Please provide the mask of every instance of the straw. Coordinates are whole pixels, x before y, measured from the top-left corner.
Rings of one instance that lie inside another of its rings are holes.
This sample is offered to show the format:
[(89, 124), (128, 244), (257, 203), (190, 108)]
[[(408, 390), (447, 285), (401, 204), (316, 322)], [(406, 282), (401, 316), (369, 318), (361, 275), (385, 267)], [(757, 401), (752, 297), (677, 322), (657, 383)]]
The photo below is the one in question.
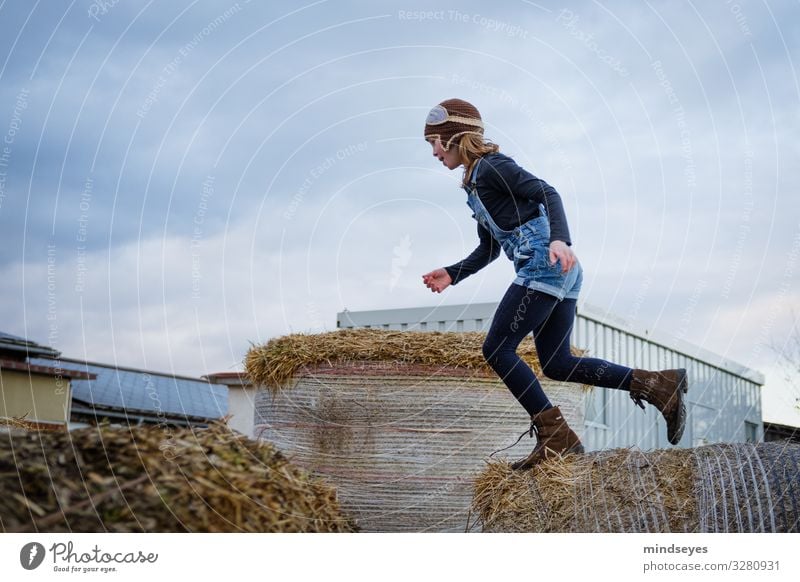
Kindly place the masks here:
[(337, 532), (356, 530), (356, 525), (341, 512), (335, 489), (292, 464), (270, 444), (248, 438), (218, 422), (204, 429), (173, 428), (166, 426), (114, 427), (103, 425), (66, 432), (28, 432), (17, 429), (0, 436), (0, 529), (7, 532)]
[[(329, 364), (356, 361), (381, 361), (399, 363), (432, 365), (477, 371), (487, 374), (494, 374), (483, 357), (482, 347), (486, 334), (482, 332), (428, 332), (367, 329), (344, 329), (320, 334), (292, 334), (272, 339), (264, 346), (252, 346), (246, 355), (244, 365), (246, 374), (253, 384), (274, 389), (287, 383), (301, 367), (319, 364)], [(538, 375), (542, 373), (533, 341), (524, 341), (516, 352)], [(582, 351), (573, 348), (573, 354), (582, 355)]]
[(742, 532), (768, 531), (797, 532), (800, 515), (797, 463), (800, 458), (800, 446), (775, 443), (710, 445), (693, 449), (654, 450), (646, 453), (636, 449), (618, 449), (552, 459), (525, 471), (513, 471), (507, 462), (492, 463), (475, 479), (473, 509), (483, 530), (498, 532)]

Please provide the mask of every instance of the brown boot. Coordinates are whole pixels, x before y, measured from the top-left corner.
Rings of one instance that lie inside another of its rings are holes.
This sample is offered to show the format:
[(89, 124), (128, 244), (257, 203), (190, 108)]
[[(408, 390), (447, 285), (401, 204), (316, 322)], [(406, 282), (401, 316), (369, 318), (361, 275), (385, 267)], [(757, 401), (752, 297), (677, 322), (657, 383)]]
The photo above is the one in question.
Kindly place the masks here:
[(683, 396), (688, 390), (686, 369), (676, 369), (653, 372), (634, 368), (630, 386), (630, 395), (634, 402), (644, 410), (643, 399), (655, 406), (663, 415), (667, 423), (668, 439), (671, 444), (676, 445), (681, 440), (685, 427), (686, 411)]
[(513, 470), (522, 470), (527, 469), (547, 459), (570, 453), (583, 453), (584, 449), (578, 437), (567, 424), (558, 407), (552, 407), (530, 418), (532, 422), (530, 432), (537, 432), (537, 444), (531, 453), (526, 458), (511, 465)]

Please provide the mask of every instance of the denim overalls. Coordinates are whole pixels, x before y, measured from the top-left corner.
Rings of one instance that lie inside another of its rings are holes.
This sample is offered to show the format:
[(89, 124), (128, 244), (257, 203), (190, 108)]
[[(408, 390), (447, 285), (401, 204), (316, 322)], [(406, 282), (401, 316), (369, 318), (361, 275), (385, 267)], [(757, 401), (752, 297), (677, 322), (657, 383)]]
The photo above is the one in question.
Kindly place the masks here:
[(470, 186), (465, 188), (468, 194), (467, 203), (473, 212), (473, 217), (486, 229), (501, 246), (507, 255), (513, 262), (517, 276), (513, 283), (556, 296), (559, 300), (578, 298), (583, 278), (582, 267), (578, 261), (567, 273), (562, 273), (560, 258), (553, 266), (549, 262), (549, 245), (550, 231), (549, 220), (543, 204), (539, 204), (540, 216), (532, 219), (511, 231), (501, 230), (493, 220), (478, 196), (476, 184), (477, 169), (482, 161), (482, 157), (476, 163), (470, 179)]

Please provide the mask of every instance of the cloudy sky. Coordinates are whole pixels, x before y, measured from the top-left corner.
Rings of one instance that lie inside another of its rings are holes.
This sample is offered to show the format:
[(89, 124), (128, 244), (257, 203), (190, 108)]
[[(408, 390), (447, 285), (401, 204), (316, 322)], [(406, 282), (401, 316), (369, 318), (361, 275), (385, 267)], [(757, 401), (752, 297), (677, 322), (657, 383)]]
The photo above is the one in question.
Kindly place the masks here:
[(764, 405), (768, 418), (785, 419), (800, 391), (786, 386), (775, 353), (790, 337), (792, 309), (800, 316), (799, 111), (797, 2), (718, 0), (711, 2), (354, 2), (137, 2), (126, 0), (51, 2), (13, 0), (0, 3), (0, 293), (0, 329), (55, 347), (68, 356), (194, 375), (238, 369), (249, 346), (289, 332), (333, 330), (337, 311), (498, 301), (514, 274), (504, 258), (439, 296), (422, 286), (420, 274), (463, 258), (478, 242), (457, 173), (436, 163), (421, 136), (426, 112), (437, 102), (456, 95), (479, 106), (491, 138), (528, 170), (553, 184), (564, 198), (575, 250), (586, 270), (582, 300), (625, 318), (638, 328), (658, 329), (765, 373)]

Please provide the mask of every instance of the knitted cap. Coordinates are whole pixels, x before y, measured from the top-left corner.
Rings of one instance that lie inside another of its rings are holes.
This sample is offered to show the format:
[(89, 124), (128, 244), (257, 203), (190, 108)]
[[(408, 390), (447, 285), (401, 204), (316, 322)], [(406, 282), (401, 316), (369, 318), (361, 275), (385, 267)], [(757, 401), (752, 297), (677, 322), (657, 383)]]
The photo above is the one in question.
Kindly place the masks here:
[(480, 114), (475, 106), (461, 99), (453, 98), (444, 101), (432, 108), (427, 117), (424, 133), (425, 140), (439, 138), (445, 151), (449, 150), (450, 144), (455, 138), (465, 134), (472, 134), (483, 135), (484, 129)]

